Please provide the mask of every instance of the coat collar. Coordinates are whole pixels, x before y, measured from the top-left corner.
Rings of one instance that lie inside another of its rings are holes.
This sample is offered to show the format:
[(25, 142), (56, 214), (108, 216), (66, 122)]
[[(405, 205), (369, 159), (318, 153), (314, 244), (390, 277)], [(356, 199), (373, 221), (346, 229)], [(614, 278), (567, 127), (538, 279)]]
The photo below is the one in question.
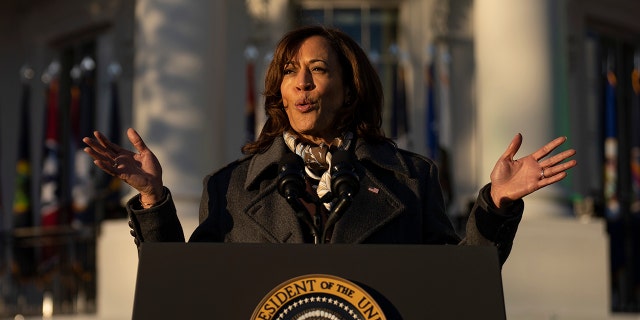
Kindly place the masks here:
[[(395, 146), (390, 143), (378, 144), (369, 144), (358, 138), (355, 145), (355, 155), (358, 160), (355, 164), (356, 170), (360, 178), (361, 189), (355, 198), (351, 206), (336, 225), (332, 237), (332, 242), (347, 243), (360, 243), (373, 233), (405, 210), (405, 205), (394, 195), (394, 190), (390, 190), (387, 181), (380, 180), (369, 168), (377, 167), (407, 176), (404, 181), (413, 188), (418, 182), (408, 177), (408, 168), (400, 156)], [(279, 161), (289, 150), (282, 138), (278, 137), (274, 141), (270, 148), (263, 153), (254, 155), (250, 161), (244, 186), (245, 190), (254, 187), (261, 181), (260, 176), (272, 166), (277, 166)], [(278, 191), (271, 184), (260, 191), (258, 197), (264, 201), (275, 201), (286, 206), (286, 202), (278, 197), (267, 197), (266, 195)], [(267, 229), (274, 227), (274, 216), (269, 214), (259, 218), (253, 215), (253, 220)], [(277, 232), (273, 235), (281, 240), (294, 236), (288, 240), (293, 240), (301, 235), (298, 225), (290, 232)]]
[[(355, 146), (355, 157), (360, 161), (367, 161), (374, 165), (394, 172), (407, 173), (408, 171), (406, 164), (401, 160), (397, 153), (397, 149), (392, 143), (370, 144), (366, 143), (363, 139), (357, 139)], [(247, 177), (244, 185), (245, 189), (250, 188), (267, 168), (273, 165), (278, 165), (279, 161), (286, 153), (290, 152), (282, 137), (277, 137), (269, 148), (263, 153), (259, 153), (252, 157), (249, 166)]]
[(271, 166), (277, 166), (280, 160), (289, 150), (285, 143), (283, 138), (280, 136), (275, 139), (270, 147), (263, 153), (259, 153), (253, 156), (250, 161), (244, 188), (247, 189), (251, 188), (264, 171)]

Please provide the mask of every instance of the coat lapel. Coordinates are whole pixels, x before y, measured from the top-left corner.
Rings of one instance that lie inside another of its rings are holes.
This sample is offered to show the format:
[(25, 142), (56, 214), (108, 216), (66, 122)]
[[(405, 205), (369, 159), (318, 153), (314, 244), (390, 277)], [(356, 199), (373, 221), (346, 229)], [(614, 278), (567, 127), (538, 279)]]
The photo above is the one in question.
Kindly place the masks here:
[[(363, 163), (395, 172), (407, 172), (406, 167), (399, 157), (394, 146), (390, 144), (369, 145), (358, 139), (356, 146), (355, 154), (358, 161), (354, 164), (360, 178), (360, 189), (351, 206), (336, 225), (332, 237), (332, 243), (360, 243), (366, 240), (369, 236), (406, 211), (406, 207), (388, 187), (389, 183), (379, 179), (369, 170), (365, 167)], [(404, 180), (413, 188), (417, 185), (417, 181), (408, 177)]]
[[(271, 176), (277, 173), (279, 163), (278, 162), (288, 150), (282, 138), (274, 139), (273, 145), (264, 153), (255, 155), (251, 160), (249, 166), (246, 179), (244, 182), (244, 190), (250, 194), (254, 194), (249, 198), (249, 202), (243, 211), (248, 217), (252, 221), (266, 234), (270, 236), (271, 241), (278, 243), (298, 243), (303, 242), (303, 237), (302, 230), (293, 210), (284, 198), (278, 194), (277, 185), (278, 177), (261, 179), (262, 176)], [(251, 190), (257, 190), (257, 192)]]
[(367, 172), (360, 180), (360, 191), (355, 197), (351, 205), (344, 214), (335, 226), (331, 241), (333, 243), (361, 243), (372, 234), (404, 211), (404, 206), (385, 185)]

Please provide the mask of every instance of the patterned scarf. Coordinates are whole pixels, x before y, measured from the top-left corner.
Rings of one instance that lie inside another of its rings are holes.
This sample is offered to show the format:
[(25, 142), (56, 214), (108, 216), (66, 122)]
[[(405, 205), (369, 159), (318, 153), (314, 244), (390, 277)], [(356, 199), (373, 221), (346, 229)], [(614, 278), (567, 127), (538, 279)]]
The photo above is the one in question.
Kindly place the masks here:
[(331, 209), (330, 199), (324, 197), (330, 192), (331, 180), (330, 170), (332, 157), (331, 152), (338, 150), (347, 150), (353, 139), (353, 133), (347, 132), (340, 138), (334, 139), (329, 145), (322, 143), (319, 145), (308, 144), (304, 142), (294, 133), (286, 131), (283, 134), (284, 140), (290, 150), (302, 158), (305, 165), (305, 171), (309, 177), (319, 181), (318, 186), (316, 191), (320, 199), (324, 204), (328, 211)]

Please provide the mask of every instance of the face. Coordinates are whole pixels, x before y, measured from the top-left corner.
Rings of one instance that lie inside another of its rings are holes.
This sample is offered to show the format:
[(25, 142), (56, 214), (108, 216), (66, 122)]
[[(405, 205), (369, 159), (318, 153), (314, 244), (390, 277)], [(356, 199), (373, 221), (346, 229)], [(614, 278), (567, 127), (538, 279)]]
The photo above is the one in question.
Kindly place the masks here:
[(342, 79), (342, 71), (336, 54), (326, 39), (320, 36), (313, 36), (303, 41), (296, 56), (285, 65), (283, 79), (280, 87), (284, 108), (287, 114), (292, 129), (305, 138), (316, 143), (324, 142), (329, 143), (341, 133), (335, 131), (334, 121), (337, 110), (343, 106), (346, 97)]

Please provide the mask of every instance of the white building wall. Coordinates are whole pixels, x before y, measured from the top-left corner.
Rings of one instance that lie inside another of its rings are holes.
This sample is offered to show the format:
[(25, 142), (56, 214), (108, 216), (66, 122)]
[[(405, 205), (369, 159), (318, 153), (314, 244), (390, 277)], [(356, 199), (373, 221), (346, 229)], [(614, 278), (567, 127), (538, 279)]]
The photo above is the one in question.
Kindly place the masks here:
[[(556, 136), (554, 129), (554, 108), (560, 107), (555, 104), (553, 60), (555, 45), (552, 33), (558, 31), (559, 21), (554, 20), (555, 1), (550, 0), (532, 1), (520, 1), (478, 0), (475, 6), (475, 33), (477, 72), (477, 114), (478, 128), (477, 145), (480, 151), (479, 172), (479, 179), (487, 180), (497, 159), (506, 149), (514, 135), (520, 132), (523, 136), (523, 143), (515, 159), (525, 156), (535, 151)], [(555, 185), (538, 191), (532, 196), (526, 198), (528, 215), (568, 213), (569, 208), (561, 207), (562, 196), (561, 189)]]

